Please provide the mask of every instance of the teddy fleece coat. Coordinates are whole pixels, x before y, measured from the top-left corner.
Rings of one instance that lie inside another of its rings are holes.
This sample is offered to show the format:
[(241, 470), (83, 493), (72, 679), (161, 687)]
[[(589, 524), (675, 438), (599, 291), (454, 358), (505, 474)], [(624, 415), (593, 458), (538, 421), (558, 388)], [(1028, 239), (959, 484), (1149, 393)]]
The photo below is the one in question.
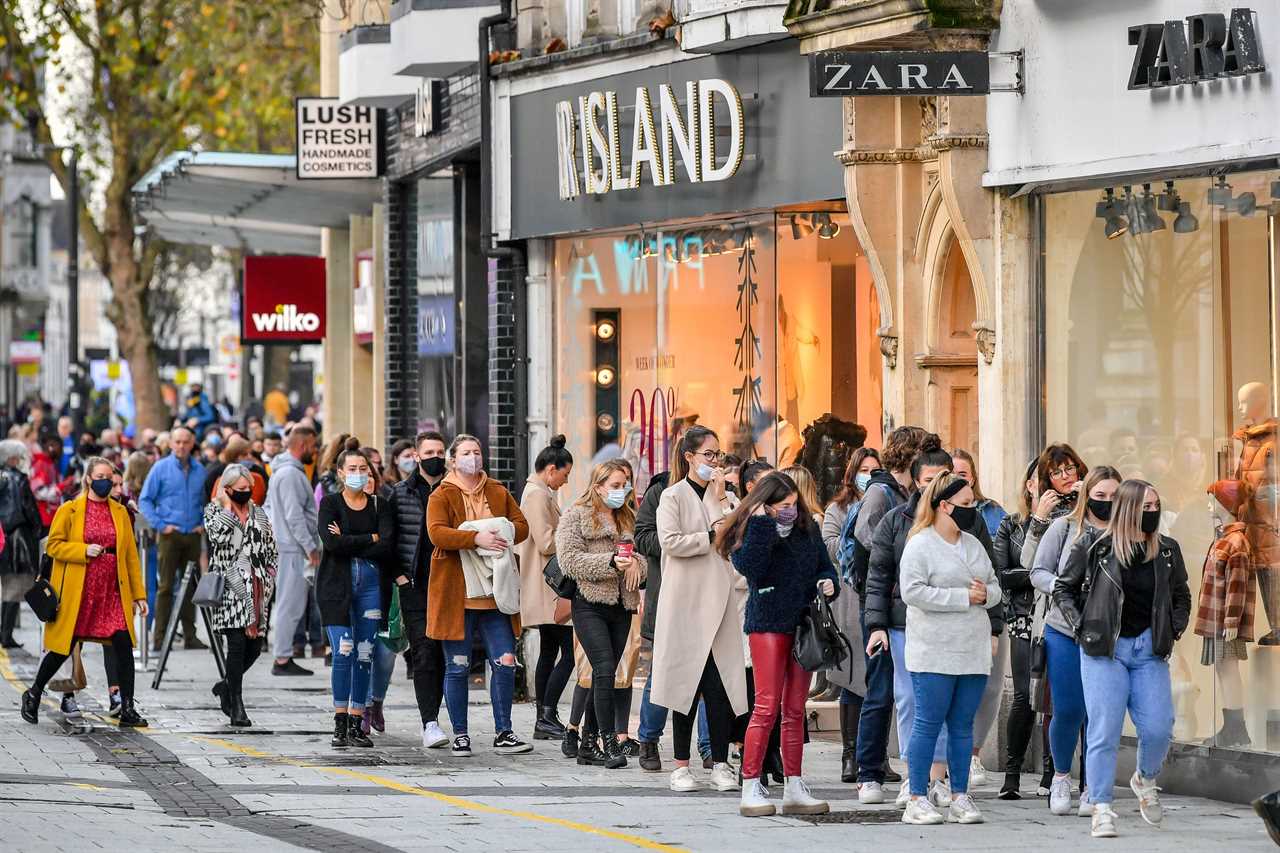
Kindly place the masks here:
[[(555, 536), (557, 553), (562, 572), (576, 581), (579, 597), (588, 602), (599, 604), (617, 604), (621, 594), (621, 603), (626, 610), (634, 612), (639, 606), (641, 591), (623, 591), (621, 581), (623, 576), (612, 564), (619, 535), (612, 515), (598, 515), (590, 507), (574, 505), (561, 518)], [(644, 556), (635, 551), (633, 558), (639, 562), (643, 582), (647, 565)]]

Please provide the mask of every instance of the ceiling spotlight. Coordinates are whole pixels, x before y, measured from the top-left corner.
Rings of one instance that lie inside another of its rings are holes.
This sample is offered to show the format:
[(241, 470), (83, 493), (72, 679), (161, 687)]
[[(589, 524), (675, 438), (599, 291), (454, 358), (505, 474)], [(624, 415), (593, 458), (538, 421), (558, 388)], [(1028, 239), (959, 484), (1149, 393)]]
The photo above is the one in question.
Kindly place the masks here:
[(1122, 204), (1123, 213), (1128, 225), (1129, 232), (1135, 235), (1146, 233), (1146, 225), (1144, 221), (1139, 197), (1132, 192), (1131, 186), (1125, 186)]
[(1115, 239), (1128, 231), (1128, 224), (1121, 213), (1122, 207), (1121, 203), (1116, 199), (1113, 188), (1106, 188), (1104, 198), (1095, 205), (1095, 215), (1104, 220), (1104, 233), (1107, 239)]
[(616, 379), (616, 371), (611, 365), (600, 365), (595, 372), (595, 380), (597, 385), (601, 388), (608, 388), (612, 386)]
[(1232, 201), (1231, 185), (1226, 182), (1225, 176), (1219, 176), (1217, 184), (1208, 190), (1208, 203), (1226, 208)]
[(1107, 218), (1104, 227), (1104, 234), (1108, 240), (1112, 240), (1125, 234), (1128, 230), (1128, 225), (1124, 217), (1117, 214)]
[(1142, 207), (1143, 231), (1148, 232), (1163, 230), (1167, 227), (1157, 209), (1157, 200), (1150, 190), (1150, 184), (1143, 184)]
[(1244, 192), (1235, 198), (1231, 203), (1230, 207), (1241, 216), (1248, 217), (1253, 215), (1257, 208), (1257, 202), (1255, 193), (1251, 192)]
[(814, 219), (818, 236), (822, 239), (831, 239), (838, 235), (840, 231), (840, 225), (833, 221), (829, 213), (824, 212), (816, 215)]
[(1189, 202), (1183, 201), (1179, 203), (1177, 215), (1173, 224), (1173, 230), (1177, 233), (1182, 234), (1191, 233), (1198, 230), (1199, 224), (1198, 219), (1190, 211), (1190, 206)]
[(1158, 196), (1158, 210), (1164, 212), (1177, 212), (1179, 208), (1180, 198), (1174, 186), (1174, 182), (1170, 180), (1165, 182), (1166, 187), (1165, 191)]
[(814, 225), (811, 216), (806, 214), (792, 214), (790, 217), (790, 224), (793, 240), (799, 240), (808, 236), (814, 232)]
[(616, 327), (613, 321), (608, 319), (603, 319), (597, 323), (595, 330), (596, 337), (601, 341), (608, 341), (612, 339), (616, 332)]

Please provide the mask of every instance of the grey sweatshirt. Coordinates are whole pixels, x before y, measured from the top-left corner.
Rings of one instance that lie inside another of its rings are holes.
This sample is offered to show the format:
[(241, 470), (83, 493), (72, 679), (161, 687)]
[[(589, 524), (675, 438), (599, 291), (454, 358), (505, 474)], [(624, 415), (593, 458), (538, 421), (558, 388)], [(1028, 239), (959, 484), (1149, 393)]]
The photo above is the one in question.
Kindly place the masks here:
[[(1064, 569), (1072, 545), (1076, 539), (1077, 523), (1068, 517), (1061, 517), (1054, 520), (1040, 540), (1030, 572), (1030, 581), (1037, 591), (1048, 598), (1049, 606), (1044, 622), (1069, 637), (1075, 636), (1073, 630), (1052, 598), (1052, 592), (1055, 581)], [(1092, 537), (1100, 531), (1087, 525), (1085, 536)]]
[(285, 451), (271, 461), (271, 476), (264, 504), (279, 551), (306, 554), (319, 550), (319, 542), (316, 498), (302, 463)]
[[(975, 536), (961, 532), (959, 544), (949, 543), (931, 527), (911, 537), (905, 546), (900, 564), (901, 597), (907, 606), (906, 635), (906, 667), (908, 671), (958, 675), (971, 674), (989, 675), (992, 667), (991, 623), (985, 609), (1002, 606), (1002, 592), (986, 549)], [(987, 589), (986, 605), (970, 604), (968, 588), (974, 578), (985, 582)]]

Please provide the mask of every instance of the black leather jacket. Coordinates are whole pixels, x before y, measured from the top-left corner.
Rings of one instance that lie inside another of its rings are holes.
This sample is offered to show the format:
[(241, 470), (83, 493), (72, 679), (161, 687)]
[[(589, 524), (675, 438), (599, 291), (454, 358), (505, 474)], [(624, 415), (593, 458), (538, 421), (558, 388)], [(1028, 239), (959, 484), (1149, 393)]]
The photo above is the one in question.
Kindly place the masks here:
[(390, 497), (395, 519), (395, 563), (400, 573), (410, 578), (409, 587), (401, 589), (401, 602), (404, 609), (421, 611), (426, 609), (426, 594), (432, 546), (425, 527), (425, 510), (432, 488), (416, 469), (412, 474), (392, 486)]
[[(916, 491), (906, 502), (893, 508), (882, 518), (874, 534), (864, 600), (864, 607), (867, 631), (906, 628), (907, 608), (901, 597), (899, 582), (900, 563), (921, 494)], [(978, 538), (990, 558), (993, 554), (992, 541), (985, 523), (980, 514), (975, 514), (974, 525), (967, 532)], [(999, 606), (987, 610), (991, 623), (993, 637), (1003, 632), (1003, 611)]]
[[(1065, 569), (1055, 582), (1053, 596), (1067, 622), (1074, 627), (1077, 642), (1085, 653), (1094, 657), (1112, 657), (1119, 636), (1124, 598), (1122, 568), (1113, 552), (1111, 536), (1105, 535), (1094, 541), (1078, 540), (1069, 554)], [(1155, 561), (1156, 580), (1152, 618), (1152, 653), (1166, 659), (1188, 625), (1191, 608), (1191, 598), (1185, 566), (1179, 544), (1171, 538), (1161, 535), (1158, 554)]]
[(1030, 571), (1021, 564), (1021, 555), (1030, 522), (1019, 515), (1007, 515), (1001, 522), (993, 541), (993, 566), (1004, 594), (1004, 619), (1011, 624), (1020, 617), (1032, 617), (1034, 609), (1035, 591), (1030, 579)]

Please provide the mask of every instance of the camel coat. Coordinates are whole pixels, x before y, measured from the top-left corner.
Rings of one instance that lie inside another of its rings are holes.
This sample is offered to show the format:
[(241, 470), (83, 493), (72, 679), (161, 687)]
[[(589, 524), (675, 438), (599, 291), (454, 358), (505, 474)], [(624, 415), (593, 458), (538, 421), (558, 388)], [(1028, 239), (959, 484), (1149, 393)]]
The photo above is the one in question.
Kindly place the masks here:
[[(428, 585), (427, 635), (434, 640), (464, 640), (466, 587), (458, 551), (475, 548), (476, 531), (459, 529), (467, 520), (462, 490), (446, 479), (431, 494), (427, 509), (428, 534), (433, 547)], [(529, 525), (515, 500), (503, 485), (490, 477), (484, 487), (485, 498), (494, 517), (502, 516), (510, 520), (515, 528), (515, 545), (523, 542), (529, 535)], [(513, 634), (519, 637), (521, 628), (519, 616), (512, 616)]]
[(556, 596), (543, 580), (543, 568), (556, 552), (555, 535), (561, 513), (554, 493), (536, 473), (529, 476), (519, 505), (529, 525), (529, 537), (515, 549), (519, 559), (521, 579), (520, 614), (523, 627), (534, 627), (545, 624), (555, 624), (554, 615)]
[[(88, 560), (84, 532), (87, 496), (81, 496), (60, 506), (51, 522), (46, 551), (54, 563), (50, 582), (60, 601), (55, 619), (44, 628), (44, 645), (47, 650), (66, 655), (70, 654), (80, 603)], [(146, 590), (142, 577), (140, 562), (128, 510), (116, 501), (108, 500), (116, 535), (117, 580), (124, 616), (133, 644), (137, 646), (132, 607), (134, 600), (146, 600)]]
[(712, 655), (736, 716), (748, 711), (740, 600), (744, 595), (739, 576), (730, 563), (713, 550), (708, 533), (713, 523), (731, 512), (729, 505), (720, 505), (709, 491), (701, 501), (686, 479), (664, 490), (656, 514), (656, 527), (662, 551), (662, 589), (658, 601), (654, 633), (651, 698), (655, 704), (683, 713), (690, 712), (708, 656)]

